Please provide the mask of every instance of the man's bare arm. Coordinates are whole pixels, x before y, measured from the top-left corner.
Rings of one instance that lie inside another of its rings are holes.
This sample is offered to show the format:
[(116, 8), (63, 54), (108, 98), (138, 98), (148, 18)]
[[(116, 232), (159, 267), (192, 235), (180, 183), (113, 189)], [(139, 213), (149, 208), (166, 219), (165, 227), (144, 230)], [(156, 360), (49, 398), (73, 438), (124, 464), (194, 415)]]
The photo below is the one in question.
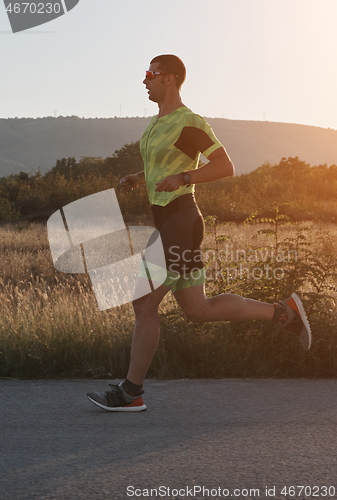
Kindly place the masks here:
[(210, 162), (198, 169), (194, 170), (188, 172), (190, 176), (191, 180), (191, 184), (205, 183), (220, 179), (225, 177), (234, 175), (235, 171), (234, 166), (227, 153), (224, 148), (217, 148), (208, 158)]
[[(234, 166), (224, 148), (217, 148), (208, 158), (210, 162), (199, 169), (188, 171), (191, 180), (191, 184), (205, 183), (220, 179), (225, 177), (234, 175)], [(170, 192), (177, 190), (183, 183), (181, 174), (175, 174), (165, 178), (159, 183), (158, 183), (155, 191), (159, 192), (163, 191)]]
[(145, 184), (145, 178), (144, 171), (141, 171), (135, 174), (137, 178), (138, 185), (143, 184)]
[(124, 191), (129, 192), (136, 188), (137, 186), (141, 184), (145, 184), (145, 178), (144, 171), (140, 171), (140, 172), (133, 174), (131, 174), (127, 175), (120, 179), (119, 183), (121, 187)]

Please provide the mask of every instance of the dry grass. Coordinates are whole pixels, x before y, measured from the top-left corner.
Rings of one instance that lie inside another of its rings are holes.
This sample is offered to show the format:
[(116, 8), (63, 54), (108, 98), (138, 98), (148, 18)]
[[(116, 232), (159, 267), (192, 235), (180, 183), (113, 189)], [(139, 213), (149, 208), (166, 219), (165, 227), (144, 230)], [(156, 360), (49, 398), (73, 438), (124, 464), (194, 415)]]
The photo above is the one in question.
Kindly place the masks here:
[[(39, 224), (24, 225), (14, 224), (1, 227), (0, 292), (1, 307), (0, 318), (0, 377), (123, 377), (127, 369), (134, 317), (132, 307), (128, 304), (100, 313), (87, 276), (62, 274), (53, 268), (45, 225)], [(286, 344), (281, 333), (270, 329), (270, 325), (259, 323), (236, 323), (193, 324), (186, 321), (169, 293), (161, 305), (162, 323), (162, 337), (160, 346), (149, 375), (159, 377), (290, 376), (335, 376), (337, 372), (337, 339), (331, 336), (337, 321), (334, 307), (330, 305), (329, 310), (319, 311), (322, 301), (318, 300), (311, 319), (316, 330), (316, 344), (307, 356), (297, 349), (297, 339), (288, 338)], [(233, 250), (246, 250), (252, 245), (258, 247), (271, 244), (270, 237), (262, 235), (254, 239), (257, 229), (267, 229), (269, 225), (234, 225), (217, 226), (217, 235), (225, 234), (229, 239), (218, 243), (218, 249), (230, 244)], [(331, 224), (311, 223), (306, 224), (312, 233), (306, 233), (310, 248), (323, 259), (334, 258), (337, 236), (337, 228)], [(280, 239), (295, 238), (301, 225), (295, 224), (280, 227)], [(207, 287), (210, 294), (222, 292), (221, 284), (208, 282)], [(302, 293), (308, 297), (315, 292), (309, 282), (302, 283)], [(214, 236), (206, 235), (204, 249), (215, 248)], [(235, 283), (236, 291), (240, 290), (240, 283)], [(211, 232), (215, 230), (213, 226), (206, 228)]]

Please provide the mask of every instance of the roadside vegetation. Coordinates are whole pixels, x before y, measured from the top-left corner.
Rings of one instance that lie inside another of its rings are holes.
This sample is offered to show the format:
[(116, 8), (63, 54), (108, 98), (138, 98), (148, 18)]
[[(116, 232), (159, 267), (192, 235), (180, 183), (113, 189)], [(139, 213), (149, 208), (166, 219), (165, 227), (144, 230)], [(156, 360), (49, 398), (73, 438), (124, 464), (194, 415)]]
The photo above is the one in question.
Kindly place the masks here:
[[(209, 296), (221, 293), (235, 293), (259, 300), (273, 302), (288, 297), (294, 290), (300, 294), (307, 309), (313, 332), (313, 346), (307, 354), (302, 351), (298, 339), (267, 322), (241, 322), (193, 323), (187, 320), (169, 293), (161, 305), (161, 342), (148, 376), (160, 378), (245, 377), (337, 377), (337, 312), (336, 305), (337, 261), (336, 254), (337, 232), (335, 221), (337, 214), (337, 165), (311, 167), (297, 158), (283, 158), (278, 166), (264, 165), (250, 174), (197, 187), (196, 196), (205, 218), (207, 232), (203, 247), (207, 273), (206, 291)], [(50, 214), (70, 202), (95, 192), (114, 187), (127, 223), (151, 225), (152, 221), (144, 186), (129, 195), (117, 189), (119, 178), (126, 173), (139, 171), (142, 167), (136, 142), (116, 152), (112, 158), (84, 158), (78, 163), (73, 159), (61, 159), (48, 174), (21, 174), (0, 179), (0, 211), (3, 222), (0, 228), (1, 245), (0, 256), (0, 377), (40, 378), (73, 377), (123, 378), (127, 371), (134, 318), (131, 303), (105, 311), (99, 311), (89, 278), (86, 274), (64, 274), (54, 270), (47, 237), (46, 220)]]
[[(166, 295), (161, 307), (161, 342), (148, 376), (160, 378), (283, 377), (337, 377), (337, 329), (336, 292), (337, 262), (335, 254), (337, 231), (334, 225), (326, 223), (288, 223), (280, 212), (276, 212), (275, 218), (260, 222), (253, 218), (245, 224), (219, 224), (212, 218), (206, 219), (208, 232), (203, 248), (208, 270), (206, 288), (209, 295), (228, 292), (241, 294), (259, 300), (274, 301), (288, 296), (294, 290), (299, 292), (307, 308), (313, 331), (313, 347), (307, 354), (302, 351), (298, 339), (267, 322), (211, 323), (194, 323), (187, 321), (171, 294)], [(45, 224), (26, 224), (5, 226), (1, 228), (0, 291), (1, 308), (0, 317), (0, 377), (76, 377), (119, 378), (125, 376), (128, 364), (134, 317), (131, 303), (100, 312), (87, 275), (64, 274), (55, 270), (51, 260)]]

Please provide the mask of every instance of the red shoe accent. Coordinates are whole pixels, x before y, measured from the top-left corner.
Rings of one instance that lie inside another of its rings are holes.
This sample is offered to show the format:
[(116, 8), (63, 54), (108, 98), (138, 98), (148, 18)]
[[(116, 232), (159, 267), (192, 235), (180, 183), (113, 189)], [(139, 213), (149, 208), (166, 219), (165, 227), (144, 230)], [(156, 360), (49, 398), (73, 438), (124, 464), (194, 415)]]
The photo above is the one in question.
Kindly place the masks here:
[(295, 301), (291, 296), (286, 302), (287, 306), (293, 310), (298, 314), (299, 312), (297, 305)]
[(144, 401), (142, 397), (141, 397), (139, 398), (138, 398), (131, 403), (132, 404), (124, 405), (127, 407), (131, 407), (140, 406), (144, 405)]

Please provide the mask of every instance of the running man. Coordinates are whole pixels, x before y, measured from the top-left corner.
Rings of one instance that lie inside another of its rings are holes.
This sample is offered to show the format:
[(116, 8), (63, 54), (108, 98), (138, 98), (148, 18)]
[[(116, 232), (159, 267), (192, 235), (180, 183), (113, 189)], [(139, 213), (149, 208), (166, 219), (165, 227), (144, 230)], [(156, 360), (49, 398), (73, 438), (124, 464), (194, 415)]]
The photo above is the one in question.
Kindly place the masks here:
[[(208, 123), (185, 106), (181, 100), (180, 89), (186, 75), (186, 69), (181, 59), (173, 55), (160, 55), (152, 60), (143, 82), (146, 87), (150, 100), (158, 104), (159, 112), (151, 121), (139, 142), (145, 171), (127, 175), (120, 180), (121, 187), (127, 192), (133, 190), (140, 184), (146, 184), (155, 224), (160, 233), (165, 253), (167, 272), (166, 281), (149, 294), (133, 301), (135, 320), (129, 369), (126, 380), (118, 385), (111, 385), (111, 390), (101, 393), (87, 393), (89, 400), (107, 411), (140, 411), (146, 409), (143, 398), (143, 383), (158, 345), (160, 332), (159, 305), (166, 294), (171, 291), (188, 319), (194, 322), (267, 320), (279, 323), (289, 331), (297, 334), (304, 350), (309, 350), (311, 343), (311, 331), (301, 301), (296, 294), (276, 304), (269, 304), (228, 293), (209, 298), (205, 297), (205, 276), (200, 247), (204, 233), (204, 221), (194, 197), (194, 185), (217, 180), (234, 174), (234, 167), (222, 144), (217, 139)], [(210, 161), (198, 169), (200, 152)]]

